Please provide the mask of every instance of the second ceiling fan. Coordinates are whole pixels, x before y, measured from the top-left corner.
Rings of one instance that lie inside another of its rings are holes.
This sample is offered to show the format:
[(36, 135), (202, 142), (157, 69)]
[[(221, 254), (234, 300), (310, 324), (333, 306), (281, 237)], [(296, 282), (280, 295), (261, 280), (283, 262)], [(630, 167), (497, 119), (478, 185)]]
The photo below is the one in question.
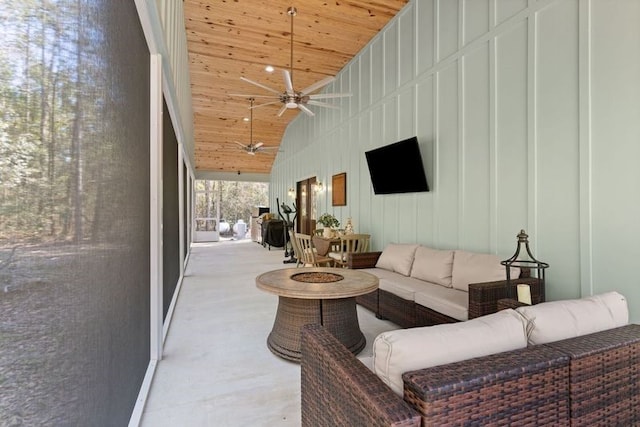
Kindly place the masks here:
[(298, 108), (309, 116), (316, 115), (306, 106), (309, 105), (336, 109), (340, 107), (319, 100), (324, 99), (347, 97), (353, 95), (349, 93), (312, 94), (314, 92), (335, 81), (335, 77), (329, 76), (299, 91), (294, 90), (293, 79), (293, 21), (298, 12), (294, 6), (287, 9), (287, 13), (291, 18), (291, 43), (290, 70), (282, 70), (283, 77), (285, 88), (284, 92), (282, 92), (241, 76), (242, 80), (262, 88), (275, 94), (270, 96), (258, 95), (250, 95), (251, 97), (268, 98), (273, 98), (276, 100), (251, 107), (255, 108), (280, 103), (284, 104), (278, 113), (279, 117), (288, 109)]
[(240, 147), (240, 149), (250, 155), (254, 155), (261, 152), (268, 152), (272, 150), (280, 151), (278, 147), (266, 147), (263, 142), (253, 142), (253, 107), (254, 97), (249, 98), (250, 104), (250, 120), (249, 118), (250, 126), (250, 133), (249, 144), (244, 144), (236, 141), (232, 141)]

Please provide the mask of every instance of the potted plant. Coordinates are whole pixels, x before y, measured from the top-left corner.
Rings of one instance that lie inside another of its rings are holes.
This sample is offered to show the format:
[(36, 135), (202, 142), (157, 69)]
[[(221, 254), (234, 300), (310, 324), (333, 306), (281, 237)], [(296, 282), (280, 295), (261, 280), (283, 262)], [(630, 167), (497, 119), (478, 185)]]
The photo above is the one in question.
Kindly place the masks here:
[(323, 237), (330, 238), (332, 234), (332, 228), (336, 228), (339, 227), (340, 223), (332, 214), (324, 213), (318, 218), (317, 223), (322, 224), (324, 228), (323, 233)]

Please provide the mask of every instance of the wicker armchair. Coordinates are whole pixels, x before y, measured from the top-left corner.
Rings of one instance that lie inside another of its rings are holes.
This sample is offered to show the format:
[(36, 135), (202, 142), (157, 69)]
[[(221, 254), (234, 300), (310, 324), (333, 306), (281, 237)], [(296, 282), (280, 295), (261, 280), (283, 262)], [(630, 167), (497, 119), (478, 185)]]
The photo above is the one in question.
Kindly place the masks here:
[(302, 329), (301, 402), (302, 426), (421, 426), (460, 425), (568, 425), (569, 405), (567, 381), (568, 373), (568, 357), (559, 352), (544, 346), (523, 349), (404, 374), (405, 388), (404, 399), (397, 395), (355, 357), (342, 347), (336, 339), (319, 325), (307, 325)]
[(320, 325), (306, 325), (302, 331), (301, 387), (302, 399), (302, 426), (396, 426), (489, 425), (634, 426), (640, 422), (640, 325), (631, 325), (561, 341), (410, 372), (404, 373), (404, 399), (397, 395)]
[(640, 426), (640, 325), (631, 324), (626, 326), (570, 339), (544, 344), (569, 356), (571, 361), (569, 376), (570, 406), (570, 426)]
[(301, 366), (301, 402), (302, 426), (315, 427), (344, 426), (357, 426), (380, 427), (386, 426), (401, 427), (420, 427), (420, 414), (401, 398), (395, 394), (332, 335), (320, 325), (307, 325), (303, 328), (301, 349), (302, 353)]

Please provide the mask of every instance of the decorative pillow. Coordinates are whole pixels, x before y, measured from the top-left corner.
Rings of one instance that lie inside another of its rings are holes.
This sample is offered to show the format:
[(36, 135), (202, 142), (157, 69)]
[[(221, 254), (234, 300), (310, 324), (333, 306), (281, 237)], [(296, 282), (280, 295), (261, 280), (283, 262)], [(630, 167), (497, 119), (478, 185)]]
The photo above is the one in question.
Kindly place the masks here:
[[(454, 259), (452, 273), (452, 287), (460, 290), (467, 291), (469, 283), (479, 283), (506, 280), (506, 268), (500, 264), (500, 260), (496, 255), (475, 253), (460, 250), (456, 250), (454, 254)], [(511, 278), (516, 280), (520, 275), (520, 268), (511, 268)]]
[(399, 273), (405, 276), (409, 276), (414, 259), (414, 255), (418, 245), (414, 244), (389, 244), (383, 251), (376, 264), (376, 267)]
[(617, 292), (609, 292), (580, 299), (553, 301), (530, 306), (519, 307), (516, 311), (523, 316), (528, 323), (527, 332), (529, 344), (533, 345), (546, 343), (588, 334), (610, 329), (628, 324), (629, 316), (626, 298)]
[(452, 276), (452, 271), (454, 252), (451, 250), (437, 250), (422, 246), (419, 246), (416, 250), (413, 265), (411, 271), (411, 277), (438, 284), (451, 288)]
[(373, 362), (374, 372), (398, 395), (403, 396), (403, 385), (402, 374), (406, 372), (522, 348), (527, 346), (524, 319), (511, 308), (492, 314), (463, 322), (416, 328), (403, 329), (385, 332), (377, 336), (373, 344)]

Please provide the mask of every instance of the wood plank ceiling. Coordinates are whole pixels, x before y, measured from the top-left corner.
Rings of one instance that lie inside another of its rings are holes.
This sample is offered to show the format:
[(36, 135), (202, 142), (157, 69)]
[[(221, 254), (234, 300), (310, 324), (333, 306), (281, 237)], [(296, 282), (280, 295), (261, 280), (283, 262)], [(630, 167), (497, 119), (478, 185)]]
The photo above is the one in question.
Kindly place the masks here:
[[(298, 91), (328, 76), (335, 76), (387, 23), (406, 4), (408, 0), (379, 0), (375, 1), (355, 0), (305, 0), (292, 4), (291, 0), (184, 0), (184, 4), (194, 118), (196, 171), (270, 174), (277, 149), (250, 155), (235, 143), (263, 142), (265, 147), (278, 147), (287, 124), (300, 112), (299, 108), (286, 110), (281, 117), (276, 116), (283, 104), (279, 103), (253, 109), (252, 139), (250, 123), (242, 119), (250, 117), (248, 96), (233, 96), (230, 94), (271, 95), (268, 91), (241, 80), (241, 76), (282, 92), (285, 92), (281, 69), (290, 69), (291, 55), (291, 18), (286, 11), (292, 5), (297, 9), (293, 31), (293, 86)], [(267, 64), (275, 67), (276, 71), (270, 74), (265, 71)], [(255, 105), (269, 100), (256, 98)], [(319, 107), (309, 106), (310, 110), (318, 111)]]

